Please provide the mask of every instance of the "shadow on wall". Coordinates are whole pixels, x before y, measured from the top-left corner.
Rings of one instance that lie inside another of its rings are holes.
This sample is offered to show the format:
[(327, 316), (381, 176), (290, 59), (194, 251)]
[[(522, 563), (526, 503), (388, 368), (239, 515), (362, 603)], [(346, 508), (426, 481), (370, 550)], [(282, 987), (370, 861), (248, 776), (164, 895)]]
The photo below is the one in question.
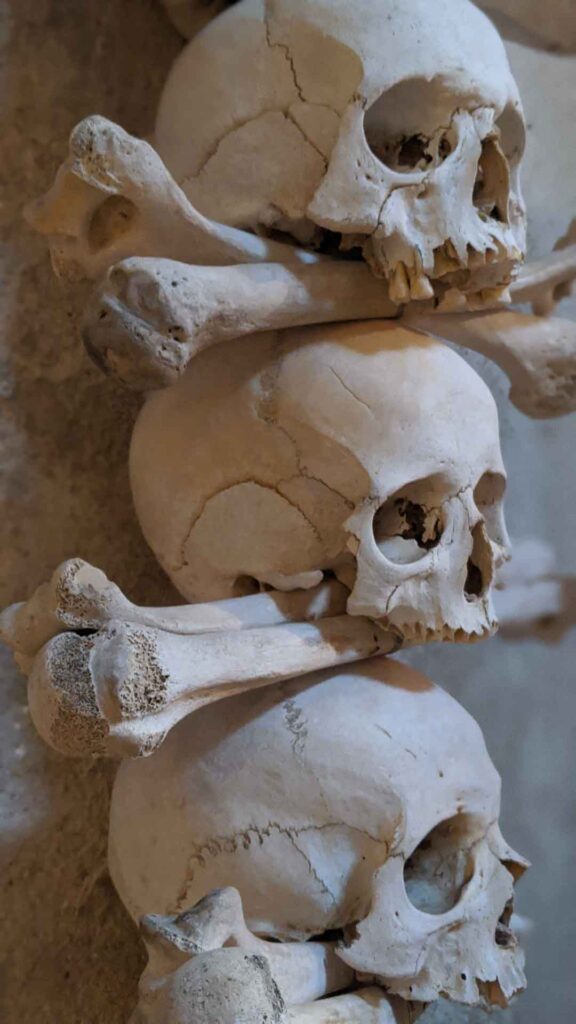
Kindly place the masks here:
[[(66, 151), (69, 131), (79, 119), (98, 110), (137, 133), (149, 132), (159, 90), (181, 42), (158, 4), (145, 0), (18, 0), (18, 4), (0, 3), (2, 138), (2, 302), (0, 308), (0, 606), (26, 597), (65, 558), (77, 554), (105, 568), (136, 600), (167, 603), (174, 595), (144, 543), (132, 509), (127, 472), (127, 446), (137, 401), (104, 380), (89, 364), (77, 339), (74, 308), (52, 274), (45, 243), (22, 222), (23, 204), (45, 191)], [(3, 1023), (124, 1024), (135, 997), (135, 985), (142, 966), (142, 951), (133, 927), (112, 890), (106, 871), (106, 839), (111, 766), (89, 762), (70, 762), (48, 751), (32, 731), (27, 712), (24, 681), (3, 649), (0, 665), (2, 779), (0, 803), (3, 825), (0, 841), (0, 960), (5, 964), (0, 1011)]]

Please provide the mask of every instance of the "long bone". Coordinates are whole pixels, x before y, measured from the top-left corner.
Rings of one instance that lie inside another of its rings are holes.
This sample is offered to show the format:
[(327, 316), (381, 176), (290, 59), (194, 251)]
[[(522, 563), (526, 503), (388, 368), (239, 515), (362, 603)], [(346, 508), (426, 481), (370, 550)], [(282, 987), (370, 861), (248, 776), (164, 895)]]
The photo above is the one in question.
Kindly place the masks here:
[[(342, 319), (397, 315), (398, 308), (390, 302), (384, 283), (375, 279), (368, 267), (319, 258), (296, 248), (211, 222), (195, 210), (151, 146), (103, 118), (94, 116), (81, 122), (71, 134), (69, 159), (63, 164), (49, 193), (28, 209), (30, 222), (49, 237), (55, 269), (61, 277), (96, 279), (125, 257), (148, 256), (213, 267), (211, 273), (194, 277), (194, 268), (179, 267), (181, 278), (191, 273), (192, 297), (173, 310), (174, 298), (159, 304), (160, 325), (150, 325), (146, 299), (133, 310), (118, 304), (116, 296), (104, 296), (105, 307), (99, 310), (107, 322), (90, 323), (87, 328), (88, 346), (99, 361), (138, 388), (159, 386), (173, 380), (200, 347), (253, 330)], [(524, 411), (536, 416), (555, 415), (574, 409), (574, 386), (570, 364), (574, 357), (574, 327), (566, 321), (553, 321), (540, 328), (541, 321), (492, 322), (475, 320), (475, 331), (463, 330), (468, 345), (481, 351), (512, 375), (512, 397)], [(521, 271), (511, 291), (513, 301), (533, 301), (540, 312), (565, 294), (576, 274), (576, 249), (571, 228), (549, 261)], [(229, 264), (256, 263), (280, 262), (276, 269), (245, 267), (245, 274), (232, 274)], [(529, 358), (524, 359), (524, 326), (529, 336)], [(497, 338), (489, 337), (494, 322)], [(219, 274), (214, 266), (227, 265)]]
[(205, 705), (222, 698), (324, 668), (396, 651), (399, 639), (367, 619), (344, 615), (321, 619), (316, 623), (287, 623), (278, 626), (186, 636), (115, 621), (93, 634), (59, 633), (42, 648), (33, 663), (28, 686), (29, 707), (36, 729), (49, 745), (63, 753), (77, 756), (89, 754), (117, 757), (135, 757), (149, 755), (181, 719)]
[(80, 559), (71, 559), (61, 564), (54, 572), (49, 582), (42, 584), (28, 601), (12, 605), (0, 614), (0, 638), (11, 647), (21, 667), (26, 671), (30, 666), (30, 661), (52, 637), (63, 631), (96, 630), (114, 620), (150, 627), (181, 635), (193, 635), (279, 625), (290, 622), (310, 622), (343, 614), (346, 610), (347, 589), (335, 580), (330, 580), (312, 589), (287, 592), (271, 591), (227, 600), (159, 608), (141, 607), (133, 604), (103, 572)]
[[(102, 571), (80, 559), (69, 559), (57, 568), (48, 582), (41, 585), (27, 602), (13, 604), (0, 613), (0, 639), (9, 646), (23, 671), (30, 671), (34, 658), (48, 641), (61, 632), (95, 631), (113, 620), (149, 627), (180, 635), (194, 635), (280, 625), (291, 622), (312, 622), (344, 614), (349, 593), (346, 587), (335, 580), (328, 580), (309, 590), (271, 591), (226, 600), (166, 607), (136, 606)], [(547, 637), (570, 627), (575, 622), (574, 579), (560, 575), (553, 550), (544, 542), (528, 539), (514, 545), (513, 559), (499, 571), (493, 597), (500, 629), (512, 635), (537, 631)]]
[(317, 261), (318, 257), (287, 245), (213, 222), (202, 216), (187, 199), (151, 145), (130, 135), (117, 125), (100, 116), (91, 116), (79, 123), (70, 134), (68, 157), (58, 170), (54, 183), (47, 193), (27, 207), (26, 215), (30, 224), (49, 239), (53, 265), (58, 277), (71, 280), (96, 280), (112, 265), (128, 256), (157, 256), (201, 264), (221, 265), (276, 260), (284, 263)]
[[(99, 364), (133, 388), (146, 390), (174, 383), (196, 353), (213, 344), (257, 331), (317, 323), (391, 316), (393, 310), (378, 280), (361, 264), (322, 263), (315, 266), (246, 265), (226, 268), (189, 266), (167, 260), (130, 259), (113, 268), (86, 320), (84, 335), (88, 349)], [(510, 377), (510, 399), (523, 413), (537, 418), (565, 414), (576, 409), (576, 323), (558, 318), (548, 319), (507, 309), (472, 313), (444, 313), (415, 304), (404, 313), (407, 324), (483, 354), (498, 365)], [(544, 283), (541, 269), (514, 295), (538, 294)]]
[(148, 915), (141, 919), (140, 930), (148, 952), (148, 963), (139, 984), (140, 1001), (130, 1024), (164, 1024), (169, 1016), (170, 1024), (209, 1024), (217, 1019), (220, 1024), (231, 1024), (232, 1020), (268, 1021), (282, 1024), (412, 1024), (424, 1007), (385, 994), (381, 988), (368, 987), (327, 999), (327, 995), (354, 986), (354, 974), (335, 954), (336, 941), (272, 942), (256, 937), (246, 926), (240, 894), (235, 888), (229, 887), (211, 892), (190, 910), (173, 916)]
[(147, 915), (140, 921), (140, 931), (146, 945), (149, 957), (145, 975), (148, 979), (159, 977), (196, 956), (224, 948), (237, 948), (266, 958), (270, 966), (271, 973), (286, 1005), (303, 1004), (351, 986), (354, 980), (354, 974), (335, 953), (336, 941), (286, 942), (272, 942), (258, 937), (250, 931), (245, 921), (241, 897), (237, 889), (228, 887), (211, 892), (190, 910), (173, 916)]
[(522, 413), (533, 418), (546, 418), (564, 415), (576, 411), (576, 322), (566, 319), (540, 317), (510, 309), (474, 314), (437, 315), (431, 316), (414, 314), (405, 318), (408, 324), (444, 340), (451, 341), (465, 348), (478, 352), (498, 365), (508, 377), (510, 384), (509, 399)]
[[(167, 258), (197, 265), (222, 265), (274, 261), (291, 265), (327, 262), (333, 267), (337, 262), (285, 244), (212, 222), (194, 208), (150, 144), (133, 136), (106, 118), (95, 116), (84, 119), (71, 132), (68, 156), (47, 193), (27, 207), (27, 218), (34, 228), (48, 237), (55, 269), (62, 278), (97, 280), (118, 261), (133, 256)], [(510, 290), (514, 301), (536, 301), (545, 306), (547, 312), (576, 277), (576, 249), (573, 224), (558, 243), (559, 251), (547, 260), (521, 269)], [(364, 264), (354, 272), (362, 288), (362, 280), (374, 281), (372, 271)], [(379, 288), (386, 292), (386, 284), (380, 280)]]

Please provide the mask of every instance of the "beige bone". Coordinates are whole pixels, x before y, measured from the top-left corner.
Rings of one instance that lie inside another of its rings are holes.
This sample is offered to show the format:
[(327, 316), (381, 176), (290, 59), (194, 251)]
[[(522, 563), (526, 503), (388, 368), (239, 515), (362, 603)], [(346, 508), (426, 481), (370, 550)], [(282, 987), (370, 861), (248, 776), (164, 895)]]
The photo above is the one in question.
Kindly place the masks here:
[[(174, 380), (197, 351), (217, 341), (259, 330), (354, 318), (388, 317), (398, 314), (383, 282), (373, 277), (369, 267), (322, 259), (292, 247), (211, 222), (194, 209), (153, 148), (102, 117), (90, 117), (72, 131), (69, 155), (49, 192), (29, 209), (29, 221), (49, 238), (55, 268), (60, 277), (98, 279), (114, 264), (131, 257), (178, 260), (169, 268), (160, 264), (158, 271), (135, 259), (115, 270), (85, 328), (88, 347), (98, 361), (132, 386), (142, 389), (161, 386)], [(568, 321), (521, 320), (474, 318), (471, 329), (461, 315), (453, 321), (448, 337), (476, 349), (498, 363), (511, 376), (511, 399), (528, 415), (547, 416), (572, 411), (576, 404), (574, 375), (575, 329)], [(510, 293), (514, 301), (532, 301), (538, 312), (547, 311), (567, 292), (576, 274), (576, 251), (571, 228), (550, 260), (522, 270)], [(446, 319), (430, 329), (442, 335)], [(127, 302), (118, 295), (130, 292)]]
[(217, 1019), (220, 1024), (229, 1024), (236, 1019), (294, 1024), (411, 1024), (422, 1010), (420, 1006), (389, 997), (379, 988), (366, 988), (330, 999), (322, 998), (354, 985), (354, 974), (335, 954), (335, 941), (270, 942), (257, 937), (248, 928), (245, 922), (240, 894), (235, 888), (227, 887), (210, 893), (190, 910), (173, 916), (147, 915), (142, 919), (140, 929), (150, 958), (139, 984), (139, 1005), (130, 1024), (164, 1024), (168, 1016), (172, 1024), (206, 1024)]
[(139, 607), (133, 604), (103, 572), (80, 559), (71, 559), (60, 565), (47, 583), (42, 584), (28, 601), (12, 605), (0, 614), (0, 638), (11, 647), (23, 669), (30, 668), (29, 662), (52, 637), (63, 631), (98, 629), (113, 619), (184, 635), (228, 631), (298, 622), (313, 621), (345, 613), (348, 590), (334, 579), (312, 589), (287, 592), (273, 591), (222, 601), (158, 608)]
[(524, 414), (536, 418), (544, 418), (564, 415), (576, 411), (576, 323), (565, 319), (540, 317), (511, 310), (502, 310), (484, 313), (410, 317), (411, 326), (480, 353), (498, 365), (508, 377), (510, 382), (509, 400)]
[(353, 973), (335, 954), (335, 942), (284, 943), (270, 942), (257, 937), (248, 928), (245, 921), (240, 894), (236, 889), (229, 887), (208, 894), (192, 910), (173, 916), (148, 915), (142, 919), (140, 929), (149, 953), (149, 961), (145, 974), (147, 978), (158, 977), (196, 956), (227, 947), (235, 947), (266, 958), (281, 995), (287, 1005), (305, 1003), (350, 986), (354, 979)]
[(197, 353), (213, 344), (259, 331), (356, 319), (390, 318), (399, 315), (399, 309), (389, 299), (386, 287), (364, 264), (339, 261), (326, 261), (312, 265), (284, 265), (276, 263), (243, 264), (232, 267), (191, 266), (171, 260), (131, 258), (113, 267), (86, 313), (83, 335), (87, 349), (100, 367), (136, 390), (148, 390), (173, 383)]
[[(52, 188), (26, 210), (29, 222), (49, 239), (55, 271), (63, 278), (96, 280), (118, 261), (133, 256), (166, 258), (199, 265), (216, 265), (277, 261), (283, 264), (338, 263), (272, 240), (259, 238), (247, 232), (210, 221), (194, 208), (150, 144), (133, 136), (106, 118), (94, 115), (80, 122), (71, 133), (68, 159), (61, 165)], [(511, 287), (512, 300), (535, 302), (547, 312), (576, 278), (576, 251), (573, 222), (552, 257), (522, 269)], [(353, 272), (352, 287), (366, 288), (373, 277), (371, 270), (363, 264)], [(370, 293), (374, 299), (381, 297), (373, 286)], [(378, 287), (387, 295), (386, 286), (381, 280)]]
[(209, 221), (191, 205), (151, 145), (130, 135), (117, 125), (100, 116), (92, 116), (79, 123), (70, 134), (68, 159), (59, 168), (54, 183), (47, 193), (27, 208), (27, 219), (34, 228), (48, 237), (54, 268), (59, 277), (72, 280), (97, 279), (113, 264), (128, 256), (163, 256), (184, 261), (218, 265), (273, 260), (285, 262), (318, 259), (294, 248)]
[(345, 615), (322, 619), (315, 623), (286, 623), (282, 625), (191, 636), (178, 635), (161, 630), (114, 621), (94, 635), (62, 633), (52, 638), (35, 659), (29, 679), (29, 706), (35, 726), (43, 739), (60, 752), (75, 755), (143, 756), (152, 752), (176, 723), (196, 709), (227, 696), (313, 671), (393, 651), (397, 645), (395, 638), (368, 620)]
[[(172, 384), (197, 352), (218, 342), (257, 331), (352, 319), (362, 320), (393, 315), (394, 309), (378, 281), (364, 265), (331, 263), (293, 267), (270, 264), (254, 264), (223, 268), (189, 266), (166, 260), (129, 259), (112, 270), (86, 320), (85, 335), (87, 346), (99, 364), (134, 388), (146, 390)], [(416, 305), (406, 315), (411, 326), (479, 352), (497, 364), (510, 377), (510, 400), (525, 414), (535, 417), (558, 416), (576, 409), (576, 323), (558, 318), (549, 319), (505, 309), (473, 313), (444, 313)], [(536, 271), (518, 296), (536, 295), (543, 286), (543, 271)]]

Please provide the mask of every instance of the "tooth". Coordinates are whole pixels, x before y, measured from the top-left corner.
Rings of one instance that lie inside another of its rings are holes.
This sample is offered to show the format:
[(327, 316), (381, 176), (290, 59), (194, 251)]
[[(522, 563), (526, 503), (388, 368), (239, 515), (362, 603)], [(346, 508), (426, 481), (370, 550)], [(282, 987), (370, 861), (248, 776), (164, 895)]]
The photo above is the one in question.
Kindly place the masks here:
[(498, 288), (486, 289), (480, 292), (479, 298), (484, 305), (493, 305), (510, 304), (512, 300), (510, 292), (507, 287), (496, 287)]
[(460, 259), (456, 247), (451, 239), (447, 239), (445, 243), (445, 249), (448, 257), (456, 261), (460, 264)]
[(421, 301), (434, 298), (434, 289), (429, 279), (423, 274), (415, 274), (411, 271), (410, 276), (410, 291), (412, 300)]
[(468, 310), (467, 296), (463, 294), (456, 289), (449, 289), (443, 297), (438, 307), (438, 312), (457, 312)]
[(404, 262), (399, 262), (392, 273), (390, 285), (390, 296), (393, 302), (400, 304), (408, 303), (410, 296), (410, 290), (406, 268)]

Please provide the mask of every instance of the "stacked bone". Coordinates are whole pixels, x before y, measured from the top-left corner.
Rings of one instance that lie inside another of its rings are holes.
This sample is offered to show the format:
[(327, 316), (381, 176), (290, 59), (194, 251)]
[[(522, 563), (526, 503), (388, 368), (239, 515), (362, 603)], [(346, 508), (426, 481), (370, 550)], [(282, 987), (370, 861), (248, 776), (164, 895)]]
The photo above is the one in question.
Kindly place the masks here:
[[(572, 324), (547, 317), (576, 273), (576, 249), (570, 232), (551, 260), (520, 272), (525, 224), (518, 174), (525, 133), (521, 107), (500, 39), (486, 18), (464, 0), (442, 0), (442, 19), (427, 1), (350, 3), (346, 0), (243, 0), (202, 30), (176, 64), (160, 106), (155, 149), (97, 116), (79, 125), (52, 190), (30, 210), (30, 220), (48, 236), (57, 274), (96, 282), (83, 333), (88, 351), (103, 369), (147, 394), (131, 443), (131, 477), (136, 508), (146, 539), (189, 606), (137, 608), (99, 571), (73, 558), (26, 603), (5, 611), (0, 626), (29, 679), (30, 710), (40, 734), (63, 754), (127, 757), (116, 782), (111, 821), (111, 868), (118, 891), (141, 928), (149, 953), (134, 1024), (409, 1023), (439, 995), (472, 1005), (505, 1005), (524, 984), (522, 956), (510, 927), (514, 882), (526, 865), (504, 842), (498, 827), (500, 784), (477, 727), (457, 704), (421, 677), (383, 655), (413, 643), (479, 641), (496, 628), (491, 589), (509, 547), (501, 508), (505, 483), (494, 400), (476, 373), (440, 337), (482, 351), (510, 376), (512, 401), (532, 416), (556, 415), (574, 409), (576, 333)], [(534, 303), (532, 315), (504, 308), (509, 299)], [(169, 3), (179, 19), (189, 4)]]

